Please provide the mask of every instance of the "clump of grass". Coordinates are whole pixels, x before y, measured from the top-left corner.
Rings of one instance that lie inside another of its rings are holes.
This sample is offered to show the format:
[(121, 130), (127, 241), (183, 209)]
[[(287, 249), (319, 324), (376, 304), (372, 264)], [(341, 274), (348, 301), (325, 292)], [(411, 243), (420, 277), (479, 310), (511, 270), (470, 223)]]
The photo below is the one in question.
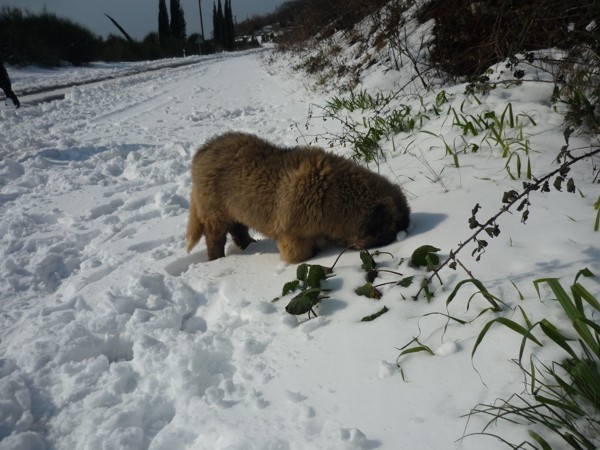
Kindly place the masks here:
[[(453, 119), (452, 126), (461, 130), (462, 145), (451, 147), (441, 135), (447, 154), (453, 157), (455, 167), (459, 168), (458, 154), (478, 151), (485, 146), (492, 150), (500, 149), (502, 158), (506, 158), (505, 169), (511, 179), (518, 179), (524, 175), (528, 180), (533, 178), (529, 154), (531, 149), (529, 140), (525, 138), (524, 128), (531, 125), (536, 126), (536, 122), (531, 115), (522, 112), (515, 114), (510, 101), (499, 115), (493, 110), (485, 110), (471, 114), (464, 113), (464, 101), (459, 110), (450, 107), (449, 114)], [(480, 100), (473, 94), (468, 95), (480, 106)]]
[[(386, 140), (394, 144), (393, 137), (401, 133), (410, 135), (419, 131), (441, 138), (446, 156), (451, 156), (455, 169), (460, 167), (460, 154), (470, 152), (475, 153), (486, 147), (492, 150), (500, 150), (500, 155), (506, 160), (505, 169), (512, 179), (526, 178), (533, 179), (530, 157), (531, 146), (526, 134), (528, 127), (537, 125), (532, 115), (522, 112), (515, 112), (510, 101), (500, 113), (482, 108), (472, 113), (465, 112), (466, 103), (472, 103), (477, 107), (482, 104), (475, 93), (465, 93), (465, 99), (459, 107), (448, 106), (453, 97), (441, 90), (427, 102), (423, 96), (407, 98), (401, 90), (387, 93), (379, 92), (372, 94), (364, 90), (358, 90), (343, 96), (334, 96), (322, 106), (312, 106), (308, 119), (319, 118), (325, 121), (332, 120), (339, 122), (342, 126), (341, 133), (327, 133), (317, 136), (314, 142), (324, 138), (331, 147), (338, 145), (352, 148), (354, 161), (379, 164), (387, 158), (379, 142)], [(443, 134), (439, 135), (423, 129), (428, 121), (446, 115), (452, 119), (451, 127), (460, 129), (461, 133), (454, 142), (447, 142)], [(402, 102), (398, 100), (400, 96), (404, 96)], [(313, 114), (318, 110), (320, 114)]]
[[(386, 159), (380, 144), (383, 139), (390, 140), (394, 136), (400, 133), (412, 133), (419, 129), (434, 116), (440, 116), (444, 111), (443, 105), (448, 102), (448, 96), (445, 91), (440, 91), (431, 103), (426, 103), (422, 97), (414, 98), (416, 106), (406, 103), (399, 103), (397, 99), (403, 91), (391, 92), (387, 93), (379, 92), (372, 94), (364, 90), (350, 92), (348, 96), (335, 96), (328, 100), (324, 106), (313, 106), (309, 114), (309, 119), (320, 118), (325, 121), (334, 120), (342, 124), (342, 130), (339, 134), (327, 133), (316, 137), (314, 142), (321, 138), (327, 140), (330, 147), (340, 145), (344, 147), (349, 146), (353, 149), (353, 160), (362, 162), (379, 164)], [(313, 114), (313, 108), (319, 109), (320, 114)]]
[[(563, 444), (575, 449), (596, 449), (600, 444), (600, 325), (597, 321), (597, 316), (600, 312), (600, 300), (577, 281), (580, 276), (594, 276), (587, 268), (578, 273), (568, 292), (557, 278), (535, 279), (534, 285), (541, 299), (540, 285), (548, 285), (568, 319), (569, 329), (559, 328), (545, 318), (533, 324), (521, 308), (524, 325), (506, 318), (497, 318), (487, 323), (482, 330), (473, 348), (473, 356), (485, 338), (491, 326), (498, 323), (523, 336), (518, 358), (514, 360), (525, 376), (527, 390), (526, 394), (515, 394), (506, 400), (500, 399), (494, 404), (479, 404), (470, 413), (493, 416), (482, 432), (487, 434), (490, 426), (500, 420), (540, 427), (559, 437)], [(528, 365), (522, 360), (527, 341), (542, 346), (541, 340), (533, 334), (538, 328), (545, 337), (546, 345), (551, 345), (562, 351), (564, 357), (559, 361), (544, 362), (531, 355)], [(531, 428), (528, 433), (533, 442), (525, 442), (532, 448), (537, 448), (535, 443), (545, 450), (552, 448), (549, 441)], [(524, 448), (524, 442), (517, 446), (509, 444), (512, 448)], [(504, 442), (508, 442), (500, 436), (496, 436)]]
[[(323, 117), (325, 121), (330, 118), (342, 122), (345, 129), (341, 135), (330, 140), (331, 145), (337, 141), (343, 146), (350, 145), (353, 149), (353, 159), (369, 163), (373, 162), (377, 164), (386, 158), (379, 144), (381, 140), (402, 132), (412, 132), (415, 127), (415, 120), (411, 113), (411, 107), (407, 105), (400, 105), (395, 108), (386, 108), (396, 95), (394, 93), (387, 95), (380, 92), (374, 95), (369, 94), (365, 91), (352, 92), (348, 97), (334, 97), (328, 101), (323, 109)], [(348, 115), (356, 111), (363, 113), (360, 120)]]
[(373, 95), (369, 94), (366, 90), (359, 90), (357, 91), (353, 91), (347, 96), (334, 96), (326, 102), (326, 109), (333, 114), (339, 113), (343, 110), (347, 110), (349, 112), (353, 112), (356, 110), (364, 111), (368, 109), (374, 110), (383, 106), (389, 101), (389, 96), (384, 95), (381, 91)]

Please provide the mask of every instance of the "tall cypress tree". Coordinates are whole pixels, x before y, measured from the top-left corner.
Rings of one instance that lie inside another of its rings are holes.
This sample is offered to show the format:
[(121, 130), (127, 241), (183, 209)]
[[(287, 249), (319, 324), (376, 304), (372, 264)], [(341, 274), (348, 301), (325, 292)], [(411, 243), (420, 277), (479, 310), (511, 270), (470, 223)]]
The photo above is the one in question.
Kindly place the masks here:
[(220, 31), (220, 23), (218, 13), (217, 6), (215, 2), (213, 2), (213, 40), (215, 44), (219, 43)]
[(170, 10), (171, 16), (170, 27), (171, 35), (176, 39), (183, 42), (186, 38), (186, 24), (184, 16), (184, 13), (179, 0), (170, 0)]
[(218, 33), (216, 39), (218, 43), (222, 46), (224, 46), (224, 39), (225, 27), (223, 9), (222, 5), (221, 0), (218, 0), (217, 14), (218, 28)]
[(232, 9), (231, 6), (231, 0), (225, 0), (224, 25), (223, 40), (223, 44), (226, 49), (230, 51), (234, 49), (235, 37)]
[(159, 0), (158, 26), (159, 40), (162, 46), (166, 45), (169, 39), (170, 35), (170, 31), (169, 18), (165, 0)]

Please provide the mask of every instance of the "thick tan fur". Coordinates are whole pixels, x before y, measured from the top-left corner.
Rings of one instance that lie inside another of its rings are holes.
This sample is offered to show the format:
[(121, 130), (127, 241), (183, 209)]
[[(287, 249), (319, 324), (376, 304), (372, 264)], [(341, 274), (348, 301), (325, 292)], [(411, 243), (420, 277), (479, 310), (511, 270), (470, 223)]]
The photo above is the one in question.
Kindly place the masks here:
[(330, 244), (363, 248), (388, 244), (394, 240), (398, 232), (408, 227), (410, 210), (402, 190), (396, 185), (347, 159), (314, 147), (280, 148), (253, 135), (244, 133), (227, 133), (209, 141), (196, 152), (192, 164), (192, 185), (187, 233), (187, 252), (191, 251), (202, 236), (206, 237), (209, 260), (223, 257), (227, 233), (231, 234), (238, 247), (245, 248), (254, 240), (248, 235), (248, 226), (277, 241), (281, 257), (287, 262), (301, 262), (311, 257), (321, 248)]

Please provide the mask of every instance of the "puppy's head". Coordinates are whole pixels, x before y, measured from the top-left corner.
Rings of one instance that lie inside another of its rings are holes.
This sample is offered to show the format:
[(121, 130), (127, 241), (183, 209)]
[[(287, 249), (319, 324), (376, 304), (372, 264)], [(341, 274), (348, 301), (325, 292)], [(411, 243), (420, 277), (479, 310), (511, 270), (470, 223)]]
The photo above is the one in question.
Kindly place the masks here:
[(409, 209), (403, 196), (388, 196), (378, 201), (367, 215), (361, 228), (360, 235), (356, 242), (356, 247), (366, 248), (386, 245), (394, 241), (399, 231), (406, 230), (409, 224)]

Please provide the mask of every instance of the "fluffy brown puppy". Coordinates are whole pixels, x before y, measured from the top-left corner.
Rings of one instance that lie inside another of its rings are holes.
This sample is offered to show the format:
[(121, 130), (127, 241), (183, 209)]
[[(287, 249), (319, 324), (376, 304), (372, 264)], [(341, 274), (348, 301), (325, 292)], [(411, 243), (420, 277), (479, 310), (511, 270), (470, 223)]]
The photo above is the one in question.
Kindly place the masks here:
[(410, 211), (405, 196), (398, 186), (347, 159), (314, 147), (280, 148), (252, 134), (231, 132), (211, 139), (196, 152), (192, 164), (192, 185), (187, 233), (187, 252), (191, 251), (202, 236), (206, 236), (209, 260), (223, 257), (227, 233), (231, 234), (236, 244), (243, 249), (254, 241), (248, 234), (248, 226), (276, 240), (282, 259), (292, 263), (304, 261), (328, 244), (364, 248), (388, 244), (394, 240), (398, 232), (408, 227)]

